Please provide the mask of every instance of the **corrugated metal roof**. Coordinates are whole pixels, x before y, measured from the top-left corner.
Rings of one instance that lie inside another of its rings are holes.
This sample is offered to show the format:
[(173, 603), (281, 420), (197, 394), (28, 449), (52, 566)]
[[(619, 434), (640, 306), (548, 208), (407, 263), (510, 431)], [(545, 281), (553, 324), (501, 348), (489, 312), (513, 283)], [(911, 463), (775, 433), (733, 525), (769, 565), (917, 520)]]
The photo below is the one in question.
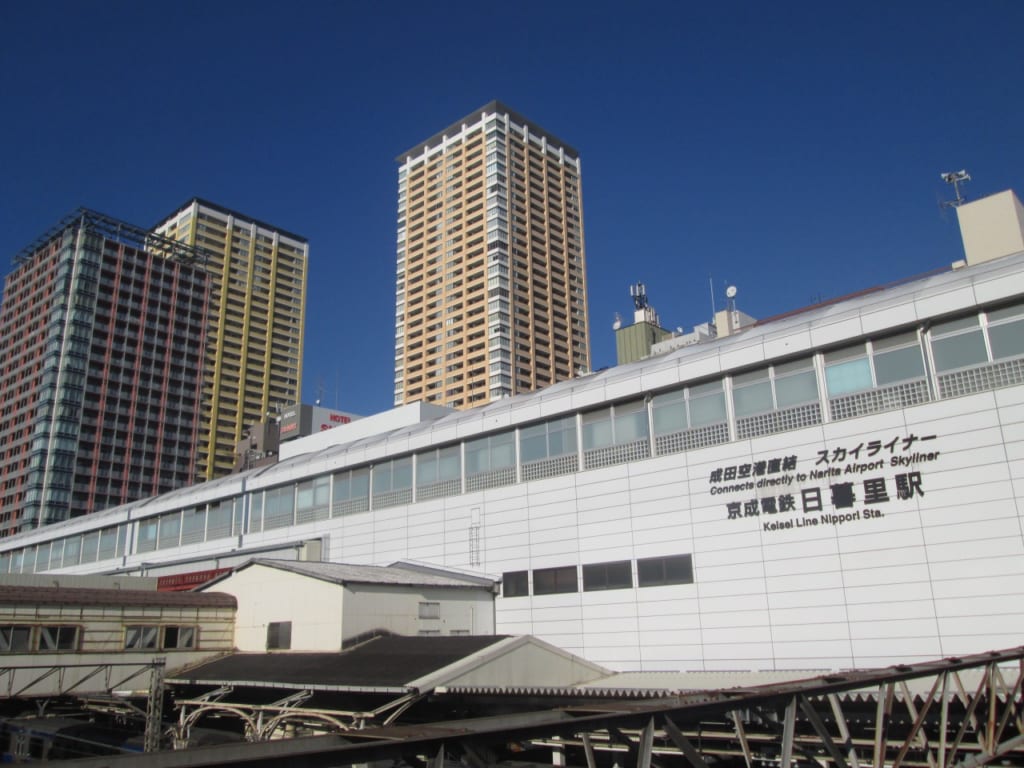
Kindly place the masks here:
[(234, 596), (216, 592), (163, 592), (135, 589), (105, 589), (0, 585), (0, 605), (61, 605), (143, 607), (214, 607), (237, 608), (237, 602)]
[(473, 577), (463, 577), (457, 574), (445, 575), (438, 573), (429, 573), (424, 570), (403, 567), (399, 564), (387, 567), (324, 562), (290, 561), (267, 559), (255, 559), (240, 568), (258, 565), (274, 568), (341, 585), (348, 583), (375, 584), (406, 586), (457, 588), (493, 588), (493, 582)]
[(829, 673), (829, 670), (787, 670), (783, 671), (749, 671), (625, 672), (617, 673), (581, 685), (580, 688), (608, 691), (627, 689), (657, 689), (673, 693), (697, 690), (719, 690), (766, 685), (818, 677)]
[(345, 689), (385, 691), (403, 690), (415, 681), (506, 639), (505, 635), (495, 636), (395, 636), (379, 637), (348, 650), (332, 653), (283, 652), (277, 653), (238, 653), (197, 666), (173, 678), (173, 682), (195, 684), (216, 684), (251, 685), (255, 687), (290, 685), (318, 690), (334, 690)]
[[(812, 682), (828, 679), (837, 673), (817, 670), (811, 671), (792, 670), (788, 671), (656, 672), (623, 672), (572, 686), (449, 686), (439, 689), (438, 693), (469, 695), (510, 696), (525, 696), (563, 698), (580, 697), (606, 699), (644, 699), (665, 698), (723, 691), (752, 691), (791, 683)], [(844, 701), (859, 702), (873, 702), (877, 700), (878, 684), (872, 682), (864, 688), (843, 692), (840, 696)], [(906, 680), (904, 684), (912, 697), (921, 697), (929, 693), (934, 683), (934, 677), (920, 677)], [(969, 669), (958, 672), (962, 684), (968, 692), (975, 690), (985, 673), (982, 669)], [(946, 691), (949, 697), (957, 696), (958, 691), (953, 686)], [(902, 686), (897, 689), (897, 698), (904, 699)]]

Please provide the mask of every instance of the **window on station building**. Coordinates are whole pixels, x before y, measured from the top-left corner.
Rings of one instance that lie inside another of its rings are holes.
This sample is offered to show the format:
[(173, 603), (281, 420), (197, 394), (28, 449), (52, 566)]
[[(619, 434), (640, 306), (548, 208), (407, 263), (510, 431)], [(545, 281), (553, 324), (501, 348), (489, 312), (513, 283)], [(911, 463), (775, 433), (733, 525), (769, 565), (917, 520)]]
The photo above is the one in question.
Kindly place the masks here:
[(206, 531), (206, 540), (213, 540), (230, 537), (232, 533), (232, 500), (225, 500), (211, 503), (207, 512)]
[(609, 407), (583, 414), (582, 419), (582, 443), (585, 451), (647, 439), (648, 434), (647, 408), (644, 399), (627, 403), (616, 404)]
[(507, 432), (493, 435), (465, 442), (465, 470), (467, 476), (495, 472), (503, 469), (514, 468), (515, 464), (515, 432)]
[(190, 508), (183, 510), (181, 528), (181, 544), (183, 545), (200, 542), (204, 541), (207, 516), (207, 511), (205, 506), (199, 506)]
[(694, 582), (692, 559), (692, 555), (688, 554), (637, 559), (637, 574), (639, 587), (647, 587), (678, 584), (690, 584)]
[(332, 516), (339, 516), (367, 510), (369, 503), (369, 486), (370, 474), (367, 468), (340, 471), (333, 475), (333, 485)]
[(921, 345), (916, 330), (872, 341), (872, 359), (876, 385), (882, 387), (897, 383), (921, 378), (925, 376), (924, 362)]
[(942, 372), (964, 368), (989, 362), (984, 334), (977, 314), (934, 324), (931, 329), (931, 344), (936, 370)]
[(502, 575), (502, 597), (524, 597), (529, 594), (529, 571), (523, 570), (506, 570)]
[(418, 618), (428, 620), (436, 620), (441, 618), (441, 609), (440, 602), (418, 602)]
[(0, 627), (0, 653), (20, 653), (29, 652), (31, 648), (32, 627), (20, 625), (4, 625)]
[(573, 454), (577, 451), (576, 429), (575, 416), (569, 416), (522, 428), (520, 432), (520, 459), (524, 463)]
[(517, 597), (529, 595), (529, 586), (528, 571), (524, 571), (505, 572), (502, 576), (502, 597)]
[(162, 648), (167, 649), (190, 649), (196, 647), (197, 633), (197, 628), (194, 626), (165, 626), (163, 629), (163, 637)]
[(553, 568), (537, 569), (533, 570), (533, 590), (535, 595), (541, 595), (579, 592), (577, 570), (575, 566), (563, 566)]
[(107, 527), (100, 530), (99, 546), (98, 548), (97, 559), (102, 560), (111, 559), (122, 555), (124, 547), (125, 526), (117, 526)]
[(152, 517), (140, 521), (138, 525), (138, 539), (136, 548), (138, 552), (147, 552), (156, 550), (157, 538), (158, 518)]
[(250, 511), (246, 532), (250, 533), (262, 531), (263, 527), (264, 495), (262, 491), (258, 491), (248, 494), (249, 499)]
[(296, 522), (301, 523), (322, 520), (329, 518), (330, 507), (331, 478), (327, 475), (318, 477), (303, 481), (298, 484), (296, 494)]
[(155, 625), (129, 625), (125, 627), (125, 637), (124, 648), (127, 650), (143, 650), (156, 649), (158, 646), (159, 632), (159, 626)]
[(461, 476), (461, 463), (460, 444), (416, 454), (416, 487), (421, 488), (452, 480), (459, 480)]
[(924, 360), (921, 345), (916, 331), (910, 331), (867, 342), (862, 342), (824, 353), (825, 377), (828, 396), (832, 398), (862, 391), (877, 387), (886, 387), (898, 383), (922, 378), (925, 374)]
[(933, 325), (930, 330), (932, 352), (937, 373), (942, 373), (1024, 355), (1024, 305), (1018, 304), (987, 310), (984, 314), (984, 321), (977, 315), (952, 319)]
[(263, 529), (267, 530), (289, 526), (294, 523), (295, 515), (295, 485), (287, 485), (269, 489), (264, 493)]
[(733, 376), (733, 401), (736, 417), (741, 418), (818, 401), (817, 381), (812, 358), (808, 357)]
[(43, 652), (66, 652), (78, 650), (79, 644), (79, 627), (71, 625), (59, 625), (55, 626), (39, 626), (38, 631), (38, 651)]
[(181, 511), (170, 512), (159, 517), (159, 526), (157, 548), (162, 549), (177, 547), (180, 543), (181, 521)]
[(987, 311), (988, 333), (993, 360), (1015, 357), (1024, 356), (1024, 303)]
[(723, 387), (721, 380), (717, 380), (656, 395), (652, 400), (653, 426), (655, 435), (670, 434), (726, 421), (726, 411)]
[(266, 644), (267, 650), (289, 650), (291, 647), (292, 621), (280, 621), (278, 622), (269, 622), (267, 626), (267, 637)]
[(373, 467), (373, 491), (375, 496), (386, 493), (412, 489), (412, 460), (411, 456), (407, 456), (383, 462)]
[(582, 565), (583, 592), (630, 588), (633, 586), (631, 564), (629, 560)]

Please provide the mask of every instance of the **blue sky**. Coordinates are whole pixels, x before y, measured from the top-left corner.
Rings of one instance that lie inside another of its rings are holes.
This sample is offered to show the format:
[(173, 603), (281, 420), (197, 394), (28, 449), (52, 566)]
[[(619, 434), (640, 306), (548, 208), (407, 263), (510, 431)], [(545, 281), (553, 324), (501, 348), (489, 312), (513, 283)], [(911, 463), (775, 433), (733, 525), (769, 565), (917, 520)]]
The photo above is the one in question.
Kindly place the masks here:
[(592, 352), (595, 368), (614, 364), (613, 314), (631, 315), (628, 285), (642, 280), (665, 326), (691, 326), (710, 318), (710, 277), (721, 304), (726, 284), (739, 286), (739, 308), (759, 318), (942, 266), (963, 256), (954, 216), (936, 204), (951, 195), (938, 173), (965, 168), (974, 176), (965, 191), (974, 198), (1012, 187), (1024, 194), (1023, 3), (1016, 0), (975, 2), (532, 2), (159, 2), (0, 2), (0, 259), (8, 259), (71, 210), (83, 205), (147, 227), (196, 195), (307, 236), (311, 244), (303, 399), (368, 415), (391, 407), (397, 155), (490, 100), (498, 98), (577, 148), (581, 154)]

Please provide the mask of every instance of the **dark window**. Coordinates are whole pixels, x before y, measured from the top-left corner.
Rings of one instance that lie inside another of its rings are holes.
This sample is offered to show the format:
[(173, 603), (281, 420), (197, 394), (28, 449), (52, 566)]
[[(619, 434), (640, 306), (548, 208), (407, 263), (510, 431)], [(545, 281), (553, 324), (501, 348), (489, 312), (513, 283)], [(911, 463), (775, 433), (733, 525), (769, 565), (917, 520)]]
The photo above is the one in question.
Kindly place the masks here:
[(418, 608), (418, 615), (420, 619), (429, 619), (433, 620), (440, 619), (440, 602), (420, 602)]
[(0, 653), (9, 653), (28, 652), (30, 649), (31, 633), (31, 627), (27, 626), (11, 626), (0, 626)]
[(555, 568), (539, 569), (533, 571), (534, 595), (578, 592), (577, 570), (575, 565)]
[(272, 622), (268, 623), (267, 632), (267, 650), (287, 650), (291, 648), (291, 635), (292, 623), (289, 621), (285, 622)]
[(39, 628), (39, 635), (38, 646), (40, 651), (73, 651), (78, 649), (78, 626), (44, 626)]
[(693, 583), (693, 577), (692, 554), (641, 559), (637, 561), (638, 581), (638, 586), (643, 587), (673, 584), (686, 584)]
[(164, 636), (163, 649), (181, 649), (194, 648), (196, 645), (196, 628), (191, 626), (168, 626), (164, 628)]
[(502, 591), (503, 597), (527, 596), (529, 592), (527, 571), (518, 571), (514, 572), (505, 572), (502, 577)]
[(629, 588), (633, 586), (630, 560), (585, 565), (582, 567), (583, 585), (583, 591), (589, 591)]

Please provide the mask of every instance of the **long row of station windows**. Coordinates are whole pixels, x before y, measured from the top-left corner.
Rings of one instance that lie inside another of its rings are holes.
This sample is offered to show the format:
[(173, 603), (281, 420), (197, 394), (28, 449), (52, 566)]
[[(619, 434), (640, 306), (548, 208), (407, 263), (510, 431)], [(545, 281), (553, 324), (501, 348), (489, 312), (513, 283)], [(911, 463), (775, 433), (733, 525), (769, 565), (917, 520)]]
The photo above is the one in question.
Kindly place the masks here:
[[(80, 651), (83, 627), (76, 625), (52, 625), (9, 624), (0, 626), (0, 654), (37, 653), (70, 653)], [(123, 629), (121, 649), (131, 651), (170, 650), (185, 650), (197, 648), (198, 628), (194, 626), (166, 625), (126, 625)]]
[[(579, 569), (573, 565), (534, 569), (532, 573), (532, 594), (536, 596), (579, 592), (582, 580), (582, 592), (633, 588), (635, 584), (638, 588), (680, 584), (690, 584), (694, 582), (692, 554), (645, 558), (636, 560), (636, 582), (630, 560), (613, 561), (581, 565)], [(522, 570), (503, 573), (502, 579), (502, 597), (521, 597), (530, 595), (531, 571)]]
[(423, 451), (144, 518), (137, 521), (134, 536), (125, 522), (0, 553), (0, 572), (39, 572), (297, 525), (593, 469), (780, 432), (1024, 382), (1024, 305), (1020, 303), (933, 324), (928, 328), (892, 334), (681, 387)]

